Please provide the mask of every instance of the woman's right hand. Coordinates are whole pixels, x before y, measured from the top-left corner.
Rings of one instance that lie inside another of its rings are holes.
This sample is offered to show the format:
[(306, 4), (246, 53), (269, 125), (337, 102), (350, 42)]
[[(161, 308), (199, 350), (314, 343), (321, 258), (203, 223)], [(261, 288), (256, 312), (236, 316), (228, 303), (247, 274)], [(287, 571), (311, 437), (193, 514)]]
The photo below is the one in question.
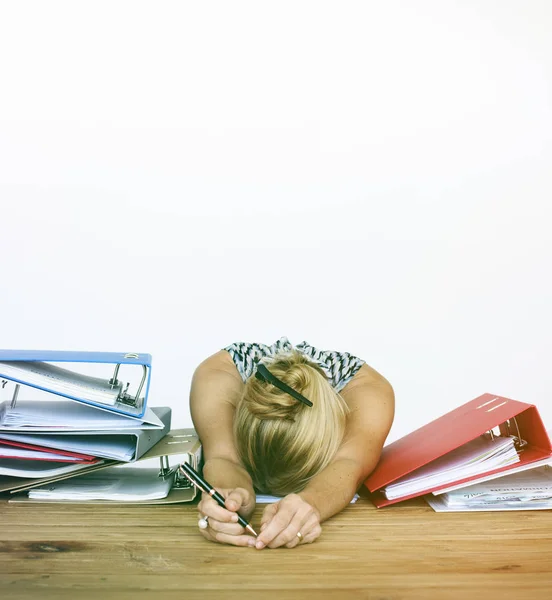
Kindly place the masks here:
[(226, 508), (222, 508), (213, 498), (206, 493), (202, 493), (202, 498), (198, 504), (199, 519), (207, 518), (208, 527), (204, 529), (200, 529), (200, 533), (207, 539), (211, 541), (239, 546), (246, 546), (255, 547), (255, 538), (251, 535), (247, 534), (245, 529), (238, 522), (238, 511), (246, 520), (251, 515), (255, 507), (255, 495), (244, 488), (237, 488), (231, 489), (216, 489), (225, 499)]

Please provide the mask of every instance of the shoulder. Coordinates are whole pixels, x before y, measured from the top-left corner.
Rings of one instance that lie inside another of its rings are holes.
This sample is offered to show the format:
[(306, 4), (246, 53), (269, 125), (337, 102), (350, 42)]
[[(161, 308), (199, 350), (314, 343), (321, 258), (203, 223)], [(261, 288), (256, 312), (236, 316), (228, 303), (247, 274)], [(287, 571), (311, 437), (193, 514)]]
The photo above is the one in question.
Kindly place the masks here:
[(387, 434), (393, 422), (395, 407), (395, 397), (394, 390), (390, 382), (381, 374), (367, 364), (363, 364), (356, 374), (340, 393), (349, 407), (351, 422), (361, 423), (363, 428), (376, 429)]
[(241, 381), (237, 368), (229, 352), (225, 350), (220, 350), (205, 359), (197, 366), (194, 373), (194, 377), (208, 376), (215, 372), (225, 374), (233, 378)]
[(234, 444), (232, 429), (235, 408), (243, 389), (243, 383), (228, 353), (224, 351), (220, 351), (203, 360), (193, 374), (190, 396), (190, 408), (192, 421), (202, 443), (204, 453), (206, 460), (216, 457), (225, 457), (235, 462), (239, 462)]
[(342, 390), (342, 394), (351, 392), (351, 391), (360, 387), (364, 388), (371, 387), (379, 389), (383, 391), (390, 392), (393, 390), (391, 384), (383, 375), (367, 364), (363, 362), (363, 363), (352, 378)]
[(345, 435), (338, 456), (360, 458), (365, 468), (366, 475), (375, 467), (383, 446), (393, 423), (395, 410), (395, 400), (393, 387), (387, 379), (370, 366), (364, 364), (353, 378), (342, 391), (341, 395), (349, 408)]

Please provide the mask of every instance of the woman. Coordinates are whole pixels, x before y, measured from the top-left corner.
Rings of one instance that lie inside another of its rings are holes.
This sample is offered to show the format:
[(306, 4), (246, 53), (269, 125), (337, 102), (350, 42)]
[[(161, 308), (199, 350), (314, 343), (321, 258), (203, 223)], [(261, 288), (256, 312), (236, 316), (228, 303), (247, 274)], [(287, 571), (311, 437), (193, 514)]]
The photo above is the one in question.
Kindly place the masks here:
[[(193, 422), (203, 446), (205, 478), (227, 498), (223, 509), (209, 496), (204, 493), (199, 504), (201, 533), (210, 541), (259, 548), (294, 547), (301, 543), (312, 543), (321, 533), (321, 523), (347, 506), (358, 489), (377, 464), (384, 443), (392, 424), (394, 413), (394, 393), (387, 380), (361, 360), (347, 353), (321, 351), (304, 342), (294, 347), (286, 337), (272, 345), (236, 343), (209, 357), (195, 371), (192, 382), (190, 401)], [(237, 523), (237, 511), (248, 521), (255, 507), (255, 491), (282, 496), (281, 501), (265, 506), (257, 539), (245, 534), (243, 527)]]

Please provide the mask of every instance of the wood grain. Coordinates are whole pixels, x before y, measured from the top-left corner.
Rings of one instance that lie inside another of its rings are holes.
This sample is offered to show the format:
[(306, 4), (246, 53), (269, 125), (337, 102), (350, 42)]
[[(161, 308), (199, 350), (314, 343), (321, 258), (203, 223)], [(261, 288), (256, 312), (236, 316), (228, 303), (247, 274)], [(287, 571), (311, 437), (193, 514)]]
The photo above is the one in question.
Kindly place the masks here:
[[(4, 599), (46, 599), (99, 598), (136, 599), (230, 598), (270, 600), (274, 598), (414, 600), (499, 597), (500, 599), (552, 599), (552, 523), (550, 511), (456, 514), (434, 513), (421, 499), (382, 509), (376, 509), (364, 498), (323, 525), (323, 535), (317, 542), (292, 549), (258, 550), (218, 545), (205, 541), (197, 532), (197, 509), (191, 505), (108, 507), (52, 504), (46, 505), (10, 504), (0, 499), (0, 597)], [(258, 508), (251, 522), (259, 523), (261, 512)]]

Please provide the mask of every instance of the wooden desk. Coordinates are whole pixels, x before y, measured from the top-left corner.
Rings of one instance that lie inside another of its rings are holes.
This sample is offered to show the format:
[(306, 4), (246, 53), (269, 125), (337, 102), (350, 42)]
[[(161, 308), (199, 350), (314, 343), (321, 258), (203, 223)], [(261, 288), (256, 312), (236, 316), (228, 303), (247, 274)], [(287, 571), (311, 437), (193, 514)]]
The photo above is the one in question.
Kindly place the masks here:
[[(272, 600), (278, 598), (337, 600), (347, 598), (379, 600), (480, 599), (550, 600), (552, 596), (552, 514), (548, 511), (508, 513), (437, 514), (419, 500), (377, 510), (364, 498), (325, 524), (322, 536), (316, 543), (291, 550), (261, 550), (223, 546), (206, 542), (197, 532), (197, 514), (194, 506), (120, 507), (9, 504), (0, 499), (0, 599), (74, 599), (89, 598), (144, 599), (228, 598)], [(260, 509), (251, 522), (259, 523)]]

